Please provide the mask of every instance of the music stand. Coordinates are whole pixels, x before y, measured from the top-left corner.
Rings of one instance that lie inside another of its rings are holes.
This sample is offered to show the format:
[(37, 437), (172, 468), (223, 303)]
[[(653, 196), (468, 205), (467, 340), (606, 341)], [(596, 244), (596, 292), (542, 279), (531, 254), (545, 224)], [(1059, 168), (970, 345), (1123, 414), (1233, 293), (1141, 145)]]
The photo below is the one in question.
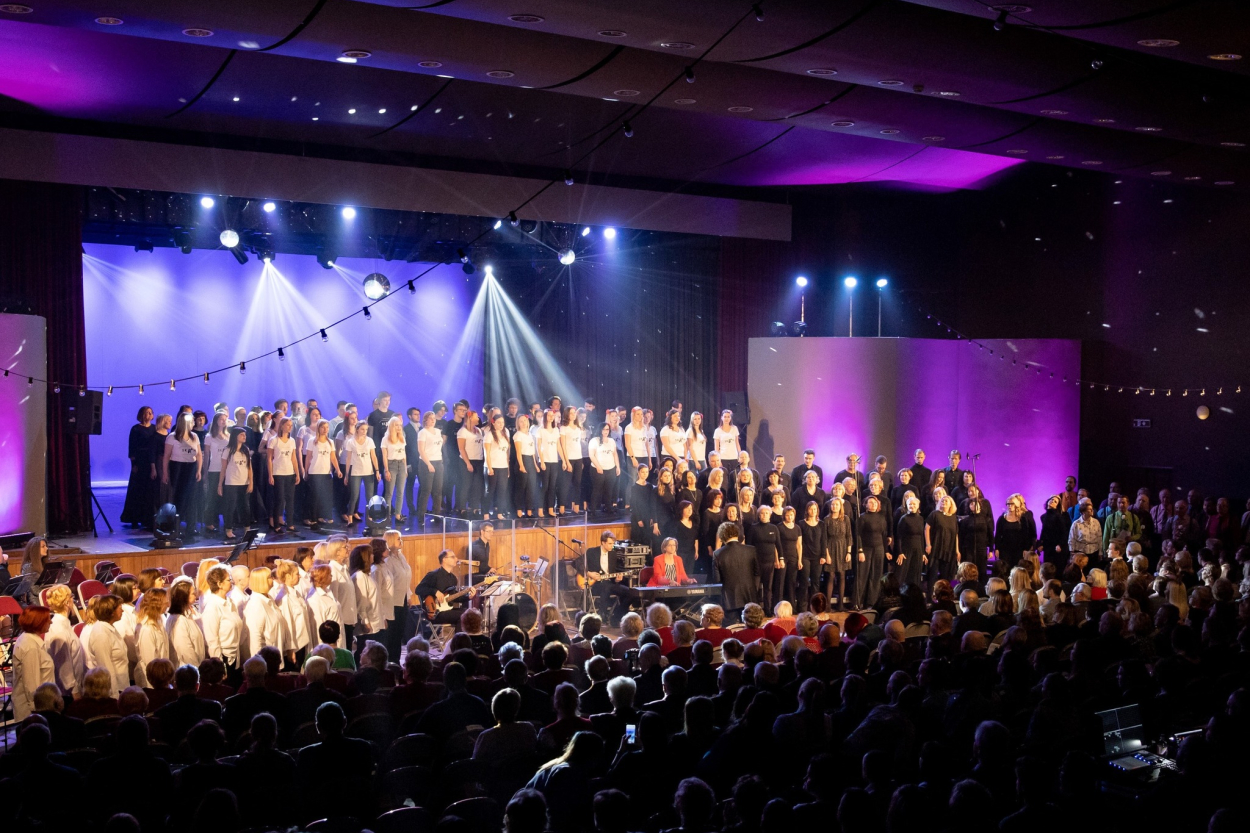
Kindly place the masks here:
[(34, 587), (39, 588), (62, 583), (62, 574), (67, 581), (73, 570), (74, 565), (73, 561), (56, 561), (54, 562), (46, 562), (43, 569), (38, 578), (34, 583)]
[(541, 608), (541, 599), (543, 592), (543, 584), (550, 565), (549, 561), (544, 558), (539, 560), (534, 572), (533, 577), (536, 589), (539, 596), (538, 603)]
[(229, 566), (242, 557), (242, 555), (252, 548), (254, 543), (263, 543), (265, 536), (256, 527), (245, 531), (241, 540), (235, 545), (230, 554), (222, 563)]

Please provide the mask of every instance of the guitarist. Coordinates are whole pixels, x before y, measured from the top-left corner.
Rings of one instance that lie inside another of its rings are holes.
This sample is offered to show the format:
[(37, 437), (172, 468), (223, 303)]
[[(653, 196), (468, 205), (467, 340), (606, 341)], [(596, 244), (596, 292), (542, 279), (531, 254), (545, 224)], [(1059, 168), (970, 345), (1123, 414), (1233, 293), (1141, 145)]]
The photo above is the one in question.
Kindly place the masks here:
[[(452, 550), (443, 550), (439, 555), (439, 567), (427, 573), (416, 587), (415, 594), (424, 604), (430, 597), (434, 598), (436, 605), (441, 603), (444, 597), (454, 592), (459, 586), (460, 582), (455, 573), (460, 561)], [(456, 601), (451, 609), (439, 612), (426, 619), (432, 624), (442, 625), (446, 624), (457, 625), (470, 599), (476, 595), (476, 586), (468, 595)]]
[(614, 598), (617, 606), (617, 615), (611, 618), (618, 620), (631, 606), (640, 602), (640, 596), (636, 590), (620, 582), (623, 576), (610, 574), (610, 552), (616, 540), (614, 534), (609, 530), (604, 530), (601, 535), (600, 546), (589, 548), (584, 556), (574, 560), (574, 567), (578, 575), (591, 582), (590, 592), (594, 594), (600, 610), (606, 615)]

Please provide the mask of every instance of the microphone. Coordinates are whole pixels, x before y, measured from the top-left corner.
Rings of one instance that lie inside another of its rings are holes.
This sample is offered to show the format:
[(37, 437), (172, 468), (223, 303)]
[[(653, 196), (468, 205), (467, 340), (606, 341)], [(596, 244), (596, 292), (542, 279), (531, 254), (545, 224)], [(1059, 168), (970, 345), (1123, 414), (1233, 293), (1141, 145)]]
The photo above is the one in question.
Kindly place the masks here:
[(573, 543), (580, 545), (584, 545), (584, 542), (578, 539), (574, 538), (570, 539)]

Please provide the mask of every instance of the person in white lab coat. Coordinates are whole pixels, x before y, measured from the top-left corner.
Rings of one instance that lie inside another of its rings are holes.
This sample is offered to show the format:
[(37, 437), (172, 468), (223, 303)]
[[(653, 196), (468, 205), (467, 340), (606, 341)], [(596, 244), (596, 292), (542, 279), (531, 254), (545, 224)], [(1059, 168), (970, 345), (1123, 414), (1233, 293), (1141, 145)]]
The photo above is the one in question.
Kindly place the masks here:
[(306, 598), (298, 591), (301, 578), (299, 567), (295, 561), (279, 560), (276, 565), (275, 572), (279, 588), (276, 602), (281, 612), (287, 634), (287, 650), (286, 655), (290, 666), (287, 670), (299, 670), (302, 666), (307, 651), (313, 644), (314, 633), (311, 612)]
[(355, 591), (347, 565), (349, 553), (348, 543), (346, 537), (335, 537), (327, 541), (329, 564), (333, 572), (331, 591), (340, 607), (340, 621), (342, 628), (340, 647), (354, 648), (354, 629), (359, 619)]
[(226, 666), (228, 677), (241, 670), (240, 650), (244, 629), (237, 607), (228, 600), (227, 596), (233, 586), (229, 568), (218, 566), (211, 569), (206, 575), (207, 594), (203, 598), (201, 622), (208, 656), (220, 658)]
[(197, 667), (208, 655), (206, 641), (197, 618), (198, 610), (195, 604), (197, 597), (197, 589), (191, 579), (185, 577), (175, 581), (170, 590), (169, 616), (166, 621), (166, 628), (169, 639), (169, 658), (176, 668), (182, 665), (191, 665)]
[(126, 645), (121, 636), (113, 625), (121, 619), (123, 611), (120, 598), (110, 593), (96, 597), (95, 609), (98, 626), (91, 629), (87, 652), (95, 665), (108, 671), (112, 682), (112, 696), (117, 697), (130, 683), (128, 655)]
[(15, 719), (20, 722), (34, 712), (34, 692), (40, 685), (54, 681), (54, 663), (45, 646), (45, 638), (52, 622), (52, 610), (42, 606), (32, 606), (25, 609), (18, 617), (18, 624), (22, 630), (12, 649), (12, 701)]
[(164, 588), (152, 588), (142, 596), (137, 614), (138, 623), (136, 635), (136, 644), (138, 657), (134, 672), (135, 683), (142, 688), (151, 688), (147, 673), (148, 664), (157, 659), (169, 659), (169, 642), (164, 620), (164, 615), (169, 606), (168, 596), (169, 591)]
[[(373, 548), (368, 544), (355, 546), (350, 553), (349, 570), (354, 589), (358, 620), (355, 640), (362, 645), (366, 636), (370, 639), (375, 639), (375, 634), (384, 628), (384, 621), (378, 603), (377, 587), (372, 578), (371, 571), (373, 556)], [(346, 646), (355, 653), (355, 644)]]
[(64, 699), (71, 700), (82, 696), (82, 685), (86, 672), (85, 653), (68, 617), (73, 607), (73, 594), (67, 585), (56, 585), (46, 591), (45, 598), (52, 613), (52, 622), (45, 639), (45, 646), (54, 663), (55, 679)]
[(251, 593), (244, 611), (244, 618), (248, 639), (248, 658), (256, 656), (263, 647), (274, 646), (284, 657), (287, 649), (281, 612), (269, 594), (275, 585), (271, 571), (267, 568), (262, 567), (251, 570), (249, 584)]
[(332, 621), (339, 625), (341, 634), (340, 607), (330, 590), (333, 578), (333, 570), (329, 564), (315, 564), (310, 572), (313, 589), (307, 599), (313, 621), (314, 632), (319, 634), (321, 625), (327, 621)]

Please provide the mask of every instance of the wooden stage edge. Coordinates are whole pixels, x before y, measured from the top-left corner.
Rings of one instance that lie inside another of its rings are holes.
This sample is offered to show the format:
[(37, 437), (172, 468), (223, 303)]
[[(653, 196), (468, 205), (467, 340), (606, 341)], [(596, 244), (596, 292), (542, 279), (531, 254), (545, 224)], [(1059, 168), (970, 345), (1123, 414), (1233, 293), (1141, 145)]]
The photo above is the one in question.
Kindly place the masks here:
[[(504, 525), (496, 526), (491, 544), (490, 566), (503, 574), (511, 573), (514, 561), (519, 571), (525, 555), (533, 565), (542, 560), (572, 561), (585, 548), (598, 545), (602, 530), (609, 529), (621, 540), (628, 535), (629, 523), (615, 523), (561, 526), (557, 535), (564, 545), (557, 546), (555, 527), (511, 529)], [(164, 568), (178, 575), (185, 563), (212, 558), (223, 560), (232, 552), (234, 546), (214, 545), (161, 550), (87, 553), (75, 547), (53, 548), (49, 553), (53, 560), (73, 560), (86, 577), (93, 578), (95, 565), (99, 561), (113, 561), (124, 573), (137, 574), (144, 568)], [(466, 558), (470, 540), (467, 530), (445, 533), (403, 534), (402, 549), (412, 570), (413, 586), (430, 570), (437, 567), (437, 554), (445, 548), (454, 550), (461, 558)], [(323, 537), (263, 543), (248, 550), (237, 563), (246, 563), (250, 568), (266, 566), (266, 559), (273, 556), (283, 559), (292, 559), (298, 546), (312, 546)], [(368, 542), (370, 538), (353, 536), (349, 538), (351, 546)], [(573, 539), (583, 540), (585, 546), (573, 543)], [(474, 539), (478, 531), (474, 524)]]

